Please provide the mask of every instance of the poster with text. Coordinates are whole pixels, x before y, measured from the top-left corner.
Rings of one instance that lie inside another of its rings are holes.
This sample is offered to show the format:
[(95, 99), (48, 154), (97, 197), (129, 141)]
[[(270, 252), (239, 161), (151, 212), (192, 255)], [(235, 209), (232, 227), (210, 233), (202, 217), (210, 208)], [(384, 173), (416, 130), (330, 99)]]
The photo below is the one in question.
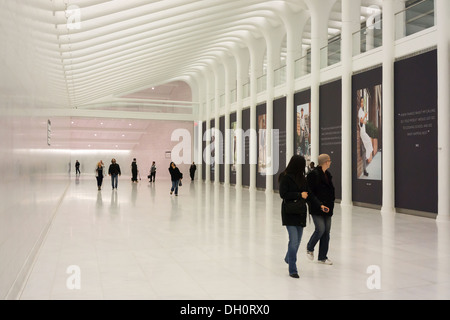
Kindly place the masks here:
[(353, 158), (352, 189), (353, 201), (358, 203), (363, 203), (381, 206), (382, 202), (382, 92), (382, 68), (379, 67), (353, 76), (352, 89), (353, 94), (352, 101), (352, 136), (353, 142), (352, 152)]
[(437, 213), (438, 199), (438, 125), (437, 121), (438, 99), (437, 50), (429, 52), (395, 62), (394, 71), (395, 77), (394, 86), (395, 97), (394, 99), (395, 129), (395, 206), (399, 208), (430, 213)]

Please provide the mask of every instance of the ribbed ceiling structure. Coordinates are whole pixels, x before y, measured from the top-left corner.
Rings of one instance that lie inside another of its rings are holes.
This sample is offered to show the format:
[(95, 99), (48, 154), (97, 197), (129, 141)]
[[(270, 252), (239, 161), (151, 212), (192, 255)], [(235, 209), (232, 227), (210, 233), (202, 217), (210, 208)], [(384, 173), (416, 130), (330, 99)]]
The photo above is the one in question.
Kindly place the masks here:
[[(263, 30), (283, 26), (286, 22), (286, 15), (295, 15), (304, 12), (305, 26), (301, 41), (304, 47), (310, 45), (311, 29), (308, 0), (163, 0), (159, 1), (149, 0), (37, 0), (26, 1), (33, 11), (30, 18), (37, 20), (44, 34), (40, 34), (40, 45), (43, 55), (52, 62), (53, 81), (66, 99), (67, 105), (73, 108), (95, 102), (119, 97), (176, 81), (195, 83), (204, 76), (204, 72), (215, 63), (221, 63), (222, 58), (231, 56), (235, 50), (247, 47), (247, 39), (263, 37)], [(321, 0), (334, 3), (328, 24), (330, 37), (339, 34), (341, 25), (341, 1)], [(361, 0), (361, 22), (371, 14), (370, 6), (381, 5), (381, 0)], [(282, 55), (286, 45), (282, 40)]]

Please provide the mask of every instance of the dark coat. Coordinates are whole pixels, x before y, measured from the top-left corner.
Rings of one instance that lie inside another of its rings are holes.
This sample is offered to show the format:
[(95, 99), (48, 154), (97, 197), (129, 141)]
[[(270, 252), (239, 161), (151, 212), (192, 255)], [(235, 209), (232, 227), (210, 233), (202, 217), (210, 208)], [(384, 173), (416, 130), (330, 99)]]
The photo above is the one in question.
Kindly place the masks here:
[(169, 171), (171, 176), (171, 181), (175, 181), (179, 180), (183, 178), (183, 176), (178, 167), (172, 168), (173, 167), (169, 167)]
[[(312, 202), (320, 208), (321, 203), (317, 199), (310, 190), (306, 180), (305, 181), (304, 185), (300, 186), (295, 182), (295, 177), (291, 175), (287, 174), (282, 177), (280, 181), (279, 189), (280, 197), (285, 201), (289, 201), (298, 200), (304, 202), (304, 206), (302, 210), (299, 214), (286, 214), (283, 203), (281, 212), (282, 218), (282, 225), (297, 226), (305, 226), (306, 224), (307, 207), (306, 204), (311, 205)], [(305, 201), (301, 195), (302, 192), (308, 192), (308, 197)]]
[(121, 175), (121, 172), (119, 164), (115, 163), (111, 163), (109, 167), (108, 174), (113, 175)]
[(327, 213), (323, 212), (320, 207), (314, 204), (310, 205), (310, 213), (314, 215), (332, 215), (333, 213), (335, 198), (335, 189), (332, 180), (332, 176), (328, 170), (324, 173), (321, 167), (319, 165), (307, 175), (308, 184), (311, 191), (318, 199), (323, 205), (327, 206), (331, 210)]

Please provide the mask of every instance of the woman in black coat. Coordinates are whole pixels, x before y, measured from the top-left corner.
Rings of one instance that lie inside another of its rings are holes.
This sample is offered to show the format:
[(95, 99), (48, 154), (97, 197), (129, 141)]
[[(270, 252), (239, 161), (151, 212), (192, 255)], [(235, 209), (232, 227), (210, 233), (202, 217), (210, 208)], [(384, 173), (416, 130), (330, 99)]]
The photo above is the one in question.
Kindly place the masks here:
[[(285, 261), (289, 266), (289, 275), (294, 278), (299, 278), (298, 272), (296, 264), (297, 258), (297, 254), (303, 231), (303, 229), (306, 225), (306, 221), (307, 209), (306, 202), (313, 203), (323, 210), (329, 210), (325, 206), (320, 203), (314, 195), (310, 192), (307, 181), (304, 174), (306, 163), (304, 157), (295, 154), (291, 159), (285, 171), (280, 174), (279, 179), (279, 190), (280, 196), (283, 200), (282, 209), (282, 223), (287, 229), (289, 237), (288, 250), (285, 257)], [(289, 212), (288, 206), (294, 202), (300, 203), (296, 212)]]
[(171, 162), (170, 164), (169, 171), (171, 176), (172, 186), (170, 193), (172, 196), (173, 192), (175, 192), (175, 196), (178, 196), (178, 187), (183, 176), (179, 169), (176, 166), (174, 162)]
[(314, 260), (314, 248), (320, 240), (319, 247), (318, 262), (321, 263), (331, 265), (332, 263), (327, 256), (329, 245), (331, 225), (335, 199), (335, 189), (332, 180), (332, 176), (328, 170), (331, 165), (331, 160), (328, 154), (321, 154), (318, 161), (319, 165), (307, 175), (308, 184), (312, 193), (325, 205), (329, 208), (329, 212), (324, 212), (317, 206), (313, 204), (310, 206), (310, 210), (315, 226), (315, 230), (310, 239), (307, 245), (307, 256), (310, 260)]

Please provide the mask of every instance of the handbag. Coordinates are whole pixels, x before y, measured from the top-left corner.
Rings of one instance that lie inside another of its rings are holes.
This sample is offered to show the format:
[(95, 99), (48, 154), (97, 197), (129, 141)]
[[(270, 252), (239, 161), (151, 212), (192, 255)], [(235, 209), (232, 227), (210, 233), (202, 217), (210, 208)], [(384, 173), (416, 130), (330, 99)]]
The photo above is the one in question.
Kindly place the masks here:
[(306, 210), (305, 205), (305, 201), (302, 199), (299, 199), (290, 201), (283, 200), (284, 209), (285, 213), (290, 214), (304, 214), (305, 210)]
[(179, 182), (179, 186), (182, 186), (182, 181), (180, 180)]

